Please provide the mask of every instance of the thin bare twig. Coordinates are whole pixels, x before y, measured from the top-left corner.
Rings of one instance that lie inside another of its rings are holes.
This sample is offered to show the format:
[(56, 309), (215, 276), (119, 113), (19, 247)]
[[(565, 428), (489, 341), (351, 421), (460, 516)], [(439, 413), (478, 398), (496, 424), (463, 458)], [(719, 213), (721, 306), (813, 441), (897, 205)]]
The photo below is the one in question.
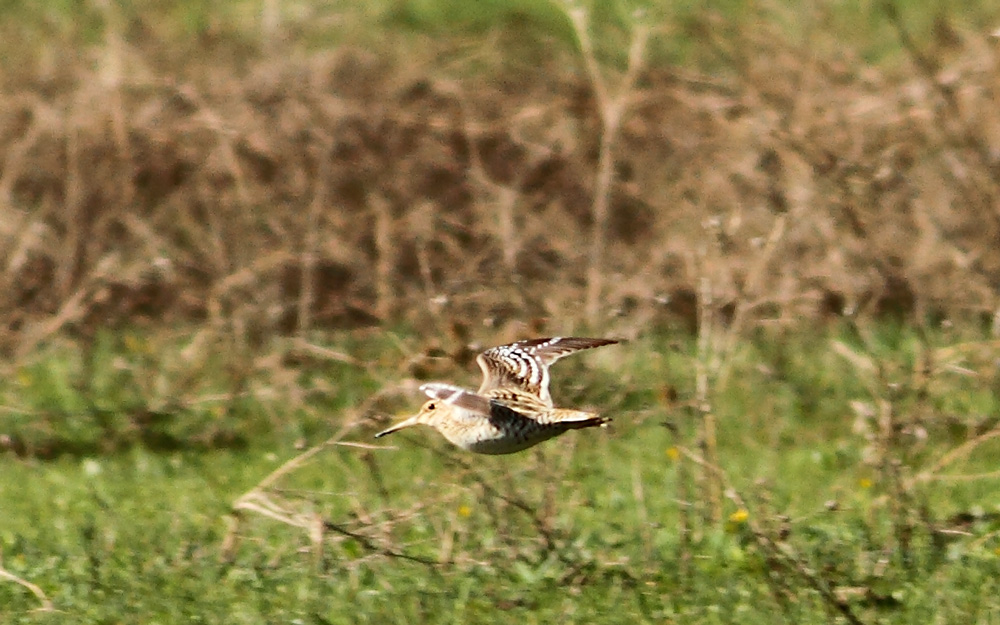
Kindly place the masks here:
[(308, 335), (312, 321), (312, 312), (315, 305), (315, 284), (320, 236), (319, 227), (321, 212), (327, 201), (328, 193), (328, 176), (323, 174), (329, 170), (331, 146), (324, 136), (316, 149), (317, 171), (321, 173), (316, 178), (313, 197), (309, 205), (305, 226), (300, 263), (300, 287), (298, 305), (298, 335), (304, 341)]
[(35, 595), (42, 604), (40, 610), (46, 612), (54, 610), (53, 604), (39, 586), (20, 577), (8, 571), (0, 566), (0, 579), (11, 581), (27, 589)]
[(839, 598), (829, 584), (818, 575), (788, 544), (774, 538), (756, 522), (754, 513), (747, 500), (731, 484), (724, 470), (718, 466), (709, 462), (697, 454), (681, 446), (679, 450), (684, 456), (717, 476), (720, 482), (725, 485), (725, 491), (728, 498), (739, 507), (748, 512), (747, 524), (758, 546), (765, 555), (798, 575), (806, 584), (820, 595), (826, 604), (837, 611), (852, 625), (864, 625), (863, 621), (854, 613), (849, 604)]
[(609, 208), (614, 176), (614, 149), (624, 115), (633, 97), (632, 93), (636, 80), (646, 61), (647, 47), (652, 29), (639, 18), (633, 23), (626, 70), (614, 91), (601, 71), (593, 41), (590, 35), (590, 16), (583, 6), (570, 4), (561, 6), (565, 11), (578, 41), (582, 58), (597, 105), (602, 124), (596, 177), (593, 196), (592, 215), (593, 219), (587, 285), (586, 311), (590, 324), (596, 324), (604, 289), (604, 260), (608, 226)]
[(976, 479), (985, 479), (1000, 476), (1000, 471), (990, 472), (972, 475), (958, 476), (941, 475), (940, 471), (972, 453), (978, 447), (988, 441), (1000, 436), (1000, 426), (976, 437), (949, 451), (923, 471), (913, 478), (912, 482), (941, 481), (970, 481)]
[(441, 562), (409, 554), (380, 545), (371, 540), (368, 536), (352, 531), (342, 526), (327, 520), (324, 525), (325, 529), (331, 530), (344, 536), (352, 538), (356, 540), (365, 548), (370, 551), (386, 556), (410, 561), (430, 566), (438, 566)]

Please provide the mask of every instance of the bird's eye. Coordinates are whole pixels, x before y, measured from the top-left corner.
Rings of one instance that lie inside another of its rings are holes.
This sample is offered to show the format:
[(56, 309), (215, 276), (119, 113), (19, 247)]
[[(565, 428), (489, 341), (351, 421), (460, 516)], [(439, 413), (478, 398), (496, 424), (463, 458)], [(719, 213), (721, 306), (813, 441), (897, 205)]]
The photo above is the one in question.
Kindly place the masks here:
[(429, 404), (428, 402), (427, 409), (430, 410), (434, 410), (436, 409), (436, 405), (434, 402), (430, 402)]

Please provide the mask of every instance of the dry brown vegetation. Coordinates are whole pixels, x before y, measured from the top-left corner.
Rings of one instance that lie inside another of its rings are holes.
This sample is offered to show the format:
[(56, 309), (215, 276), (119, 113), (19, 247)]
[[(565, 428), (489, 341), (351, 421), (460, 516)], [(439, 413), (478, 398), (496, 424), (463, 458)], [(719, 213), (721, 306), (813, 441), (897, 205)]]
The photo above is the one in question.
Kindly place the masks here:
[[(307, 327), (344, 327), (402, 320), (420, 327), (444, 318), (501, 324), (509, 318), (581, 320), (594, 239), (595, 189), (605, 116), (580, 53), (551, 40), (526, 41), (514, 30), (491, 33), (488, 43), (394, 41), (377, 48), (352, 44), (321, 51), (205, 41), (169, 54), (134, 26), (76, 54), (64, 48), (4, 70), (0, 123), (0, 344), (4, 354), (25, 354), (54, 332), (132, 322), (238, 318), (261, 335)], [(694, 27), (715, 69), (711, 74), (649, 61), (638, 71), (617, 130), (606, 216), (600, 218), (602, 253), (598, 325), (620, 315), (633, 327), (670, 323), (694, 328), (699, 297), (731, 315), (736, 301), (748, 319), (795, 320), (845, 314), (894, 314), (919, 319), (968, 316), (988, 320), (996, 310), (1000, 260), (1000, 51), (997, 39), (940, 23), (933, 41), (914, 41), (901, 27), (896, 30), (908, 58), (879, 68), (867, 65), (821, 28), (800, 44), (761, 24), (739, 25), (709, 14)]]
[[(79, 48), (55, 41), (0, 70), (0, 360), (11, 389), (0, 447), (21, 458), (87, 457), (83, 464), (41, 466), (79, 479), (80, 522), (89, 566), (113, 551), (92, 540), (96, 519), (140, 536), (119, 565), (147, 596), (227, 608), (188, 572), (212, 570), (213, 586), (229, 592), (229, 574), (266, 553), (273, 564), (311, 547), (312, 566), (291, 566), (305, 578), (333, 582), (315, 597), (356, 602), (365, 566), (377, 567), (382, 591), (407, 592), (414, 568), (503, 588), (525, 564), (543, 572), (516, 585), (561, 596), (566, 588), (605, 609), (619, 601), (593, 592), (626, 581), (649, 621), (675, 620), (677, 606), (720, 606), (720, 588), (742, 583), (739, 606), (782, 609), (791, 623), (810, 602), (828, 621), (877, 622), (876, 609), (897, 608), (900, 622), (954, 590), (975, 591), (981, 571), (985, 609), (993, 610), (998, 535), (992, 499), (973, 490), (956, 494), (937, 484), (990, 484), (999, 474), (983, 462), (1000, 438), (995, 412), (997, 342), (949, 331), (887, 357), (867, 324), (851, 325), (854, 341), (835, 340), (828, 359), (798, 338), (768, 342), (775, 352), (742, 358), (746, 330), (764, 322), (800, 326), (842, 316), (901, 318), (917, 324), (958, 319), (1000, 328), (1000, 39), (939, 20), (930, 39), (915, 38), (889, 10), (901, 56), (870, 66), (818, 18), (800, 41), (777, 26), (705, 14), (684, 28), (644, 21), (592, 41), (586, 15), (569, 11), (566, 22), (577, 47), (535, 31), (496, 28), (479, 40), (398, 35), (376, 46), (355, 41), (317, 52), (277, 36), (250, 41), (210, 30), (183, 46), (165, 44), (140, 21), (109, 22), (104, 40)], [(692, 349), (635, 340), (606, 371), (572, 379), (572, 364), (560, 365), (564, 396), (590, 389), (622, 426), (599, 438), (570, 439), (519, 464), (488, 465), (438, 451), (437, 439), (407, 438), (394, 450), (362, 442), (392, 411), (411, 409), (420, 378), (468, 380), (478, 344), (585, 326), (626, 337), (670, 325), (696, 334)], [(115, 452), (142, 446), (154, 463), (174, 463), (165, 451), (242, 448), (246, 454), (208, 454), (160, 473), (172, 514), (136, 498), (133, 459)], [(18, 583), (48, 610), (67, 602), (50, 589), (107, 582), (82, 565), (23, 571), (24, 555), (0, 579)], [(116, 517), (96, 494), (101, 460), (124, 485)], [(665, 39), (695, 38), (698, 59), (683, 68), (663, 62)], [(178, 521), (208, 527), (221, 499), (232, 502), (226, 535), (178, 532)], [(143, 550), (178, 553), (162, 577), (177, 585), (162, 593)], [(21, 510), (51, 509), (47, 490), (15, 491)], [(332, 346), (307, 329), (387, 327), (338, 335)], [(262, 537), (274, 521), (305, 532)], [(98, 329), (134, 325), (168, 331), (105, 333)], [(181, 541), (176, 549), (145, 542), (148, 533)], [(38, 349), (55, 336), (81, 349)], [(200, 480), (229, 471), (241, 477), (225, 484)], [(970, 560), (953, 559), (949, 546), (961, 540)], [(489, 619), (508, 600), (486, 596)], [(136, 511), (172, 526), (154, 532)], [(713, 527), (732, 549), (714, 552)], [(270, 343), (268, 338), (292, 333), (308, 340)], [(252, 443), (258, 436), (270, 453), (261, 460)], [(236, 577), (232, 600), (248, 603)]]

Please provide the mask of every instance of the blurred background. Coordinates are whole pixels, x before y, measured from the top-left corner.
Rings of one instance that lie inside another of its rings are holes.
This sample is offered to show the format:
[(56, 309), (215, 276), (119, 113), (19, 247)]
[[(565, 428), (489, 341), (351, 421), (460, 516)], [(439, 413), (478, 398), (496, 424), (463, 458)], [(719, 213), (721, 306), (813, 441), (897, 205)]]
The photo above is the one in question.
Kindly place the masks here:
[[(998, 10), (989, 3), (916, 2), (673, 3), (669, 8), (641, 2), (555, 3), (542, 0), (343, 2), (277, 0), (210, 2), (107, 2), (9, 3), (2, 26), (0, 142), (0, 349), (10, 373), (45, 358), (45, 349), (92, 364), (99, 353), (140, 347), (164, 360), (195, 335), (176, 365), (186, 373), (226, 366), (238, 380), (283, 337), (320, 344), (338, 331), (366, 337), (397, 329), (409, 338), (406, 359), (442, 350), (467, 365), (477, 348), (538, 334), (584, 332), (633, 338), (645, 333), (694, 336), (700, 320), (750, 328), (808, 329), (843, 320), (935, 327), (944, 322), (996, 332), (1000, 275), (1000, 150)], [(197, 381), (175, 378), (107, 408), (163, 412)]]
[[(434, 557), (476, 567), (483, 552), (555, 568), (556, 573), (510, 573), (521, 584), (548, 578), (554, 593), (585, 566), (655, 594), (653, 609), (637, 589), (637, 614), (657, 622), (671, 618), (674, 554), (686, 563), (713, 527), (736, 541), (712, 555), (756, 544), (767, 569), (781, 558), (749, 538), (757, 507), (730, 496), (716, 464), (744, 479), (796, 475), (816, 463), (830, 474), (781, 482), (778, 509), (810, 510), (849, 492), (887, 496), (855, 507), (888, 537), (859, 561), (847, 546), (843, 560), (877, 578), (879, 551), (909, 553), (911, 535), (984, 506), (992, 481), (970, 480), (961, 496), (926, 506), (907, 477), (944, 471), (995, 436), (1000, 288), (1000, 6), (993, 2), (858, 0), (783, 2), (460, 0), (5, 1), (0, 20), (0, 449), (9, 477), (0, 490), (26, 521), (0, 530), (0, 548), (21, 555), (19, 576), (66, 583), (48, 562), (28, 519), (51, 512), (45, 487), (27, 495), (19, 485), (42, 471), (54, 485), (70, 473), (79, 498), (105, 510), (143, 485), (88, 486), (107, 466), (159, 475), (162, 501), (184, 500), (194, 523), (163, 575), (207, 567), (225, 533), (212, 520), (282, 461), (325, 441), (359, 440), (419, 404), (418, 383), (439, 378), (475, 387), (474, 356), (485, 347), (532, 336), (577, 334), (626, 338), (631, 343), (565, 364), (553, 392), (566, 403), (606, 407), (628, 423), (612, 443), (581, 442), (584, 464), (573, 464), (574, 449), (496, 474), (590, 467), (594, 509), (610, 513), (626, 498), (642, 530), (624, 529), (620, 543), (588, 543), (587, 520), (556, 514), (557, 483), (516, 506), (461, 464), (464, 486), (431, 495), (456, 526), (533, 511), (487, 547), (463, 533)], [(416, 433), (398, 445), (425, 442), (391, 470), (365, 452), (325, 477), (383, 496), (383, 516), (356, 502), (344, 551), (355, 592), (372, 587), (358, 570), (448, 533), (400, 503), (415, 466), (429, 483), (460, 469)], [(896, 601), (894, 591), (850, 577), (820, 583), (860, 590), (830, 600), (807, 574), (820, 558), (783, 562), (792, 580), (739, 598), (754, 607), (762, 595), (799, 623), (786, 598), (815, 592), (818, 619), (849, 599)], [(66, 522), (88, 528), (62, 557), (107, 557), (81, 517)], [(227, 542), (225, 557), (252, 569), (256, 557)], [(411, 619), (421, 610), (395, 612), (389, 593), (382, 617)], [(994, 554), (996, 519), (976, 545)], [(777, 513), (756, 536), (783, 537)], [(318, 473), (307, 479), (311, 494), (332, 488)], [(269, 534), (280, 555), (292, 559), (296, 548)], [(516, 546), (518, 531), (534, 536), (536, 551)], [(671, 494), (647, 508), (645, 490)], [(308, 499), (332, 518), (344, 509)], [(505, 595), (486, 602), (491, 610), (516, 600)], [(154, 508), (130, 512), (155, 524)]]
[(135, 324), (155, 326), (239, 320), (261, 336), (406, 323), (433, 336), (450, 324), (497, 330), (514, 321), (564, 329), (583, 322), (597, 329), (694, 328), (702, 280), (710, 280), (712, 305), (726, 312), (745, 298), (753, 322), (808, 326), (842, 316), (993, 323), (1000, 270), (1000, 119), (997, 113), (997, 9), (949, 2), (679, 3), (669, 8), (597, 2), (579, 30), (561, 5), (539, 0), (467, 3), (447, 0), (354, 3), (281, 0), (190, 2), (9, 2), (3, 27), (0, 221), (0, 350), (24, 357), (47, 335)]

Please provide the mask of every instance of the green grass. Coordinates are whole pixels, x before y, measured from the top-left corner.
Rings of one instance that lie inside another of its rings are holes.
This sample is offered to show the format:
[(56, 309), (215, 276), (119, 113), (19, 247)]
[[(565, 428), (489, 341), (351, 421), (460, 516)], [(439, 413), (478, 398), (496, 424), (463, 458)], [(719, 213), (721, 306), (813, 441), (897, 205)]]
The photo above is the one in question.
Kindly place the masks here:
[[(663, 4), (641, 0), (578, 2), (590, 10), (599, 48), (610, 63), (624, 62), (628, 31), (639, 11), (665, 35), (655, 39), (652, 49), (654, 61), (723, 70), (730, 62), (719, 57), (718, 39), (726, 41), (740, 31), (751, 40), (724, 44), (742, 46), (783, 35), (791, 46), (840, 51), (872, 63), (896, 63), (907, 58), (883, 3), (860, 0), (827, 2), (820, 5), (691, 0)], [(282, 27), (307, 49), (318, 50), (349, 42), (385, 50), (388, 39), (397, 42), (404, 56), (408, 46), (426, 49), (429, 34), (437, 43), (461, 47), (488, 34), (503, 31), (510, 35), (501, 45), (502, 55), (545, 55), (558, 43), (575, 50), (576, 40), (559, 0), (484, 0), (472, 3), (461, 0), (374, 0), (370, 2), (307, 2), (277, 1)], [(80, 0), (40, 3), (8, 0), (0, 6), (10, 18), (0, 30), (9, 45), (0, 47), (6, 56), (19, 55), (54, 41), (73, 42), (100, 47), (110, 24), (130, 42), (156, 41), (183, 51), (201, 45), (210, 54), (226, 41), (244, 51), (261, 39), (261, 0), (229, 0), (221, 3), (197, 0), (169, 3), (134, 0), (103, 5)], [(951, 29), (967, 34), (990, 32), (1000, 15), (994, 2), (922, 1), (892, 3), (919, 46), (930, 48)]]
[[(0, 544), (4, 569), (43, 588), (56, 611), (38, 611), (39, 601), (20, 585), (0, 581), (0, 616), (4, 623), (302, 622), (313, 623), (453, 622), (600, 623), (832, 622), (835, 611), (803, 573), (840, 595), (863, 623), (994, 622), (1000, 612), (1000, 547), (996, 479), (921, 484), (903, 498), (895, 497), (891, 475), (875, 460), (869, 433), (856, 431), (851, 401), (872, 402), (866, 381), (831, 346), (831, 339), (877, 355), (901, 429), (891, 453), (904, 477), (915, 475), (949, 450), (996, 424), (995, 370), (972, 355), (963, 362), (978, 378), (941, 371), (925, 389), (912, 381), (919, 355), (978, 337), (885, 330), (866, 340), (835, 330), (809, 337), (764, 335), (737, 345), (730, 385), (716, 399), (720, 463), (732, 484), (748, 501), (747, 517), (727, 499), (719, 525), (700, 521), (706, 498), (696, 483), (686, 492), (682, 476), (700, 471), (674, 452), (678, 442), (696, 449), (690, 400), (694, 343), (656, 335), (559, 363), (555, 397), (604, 407), (617, 418), (613, 430), (576, 432), (519, 455), (475, 458), (446, 447), (429, 431), (413, 430), (389, 440), (395, 450), (329, 446), (266, 492), (288, 512), (326, 521), (356, 537), (329, 528), (318, 551), (306, 531), (244, 510), (231, 552), (222, 551), (234, 502), (301, 448), (331, 437), (365, 395), (405, 376), (392, 353), (416, 345), (409, 337), (334, 336), (329, 347), (375, 361), (367, 371), (343, 364), (297, 362), (294, 371), (306, 399), (274, 398), (280, 386), (243, 401), (237, 413), (191, 407), (182, 393), (162, 423), (135, 422), (122, 412), (140, 414), (157, 398), (141, 385), (151, 345), (165, 370), (187, 341), (102, 337), (82, 353), (71, 343), (55, 345), (0, 386), (4, 408), (0, 432), (52, 452), (51, 461), (8, 453), (0, 458)], [(196, 396), (232, 386), (232, 361), (207, 360)], [(998, 445), (986, 443), (946, 473), (994, 471)], [(752, 535), (751, 526), (782, 542), (795, 564), (781, 563)], [(173, 449), (151, 446), (142, 428), (175, 428)], [(687, 495), (695, 507), (688, 544), (680, 539), (680, 500)], [(219, 448), (210, 435), (226, 419), (242, 446)], [(342, 439), (368, 443), (377, 424), (363, 420)], [(440, 363), (444, 376), (471, 384), (476, 374)], [(391, 399), (375, 413), (406, 411), (418, 400)], [(274, 369), (251, 374), (245, 388), (263, 388)], [(664, 405), (657, 397), (673, 386), (679, 400)], [(910, 546), (902, 548), (896, 523), (906, 525)], [(434, 563), (428, 564), (382, 554), (385, 550)], [(102, 451), (101, 436), (118, 441)], [(291, 409), (275, 419), (275, 405)], [(42, 415), (48, 425), (31, 428)]]

